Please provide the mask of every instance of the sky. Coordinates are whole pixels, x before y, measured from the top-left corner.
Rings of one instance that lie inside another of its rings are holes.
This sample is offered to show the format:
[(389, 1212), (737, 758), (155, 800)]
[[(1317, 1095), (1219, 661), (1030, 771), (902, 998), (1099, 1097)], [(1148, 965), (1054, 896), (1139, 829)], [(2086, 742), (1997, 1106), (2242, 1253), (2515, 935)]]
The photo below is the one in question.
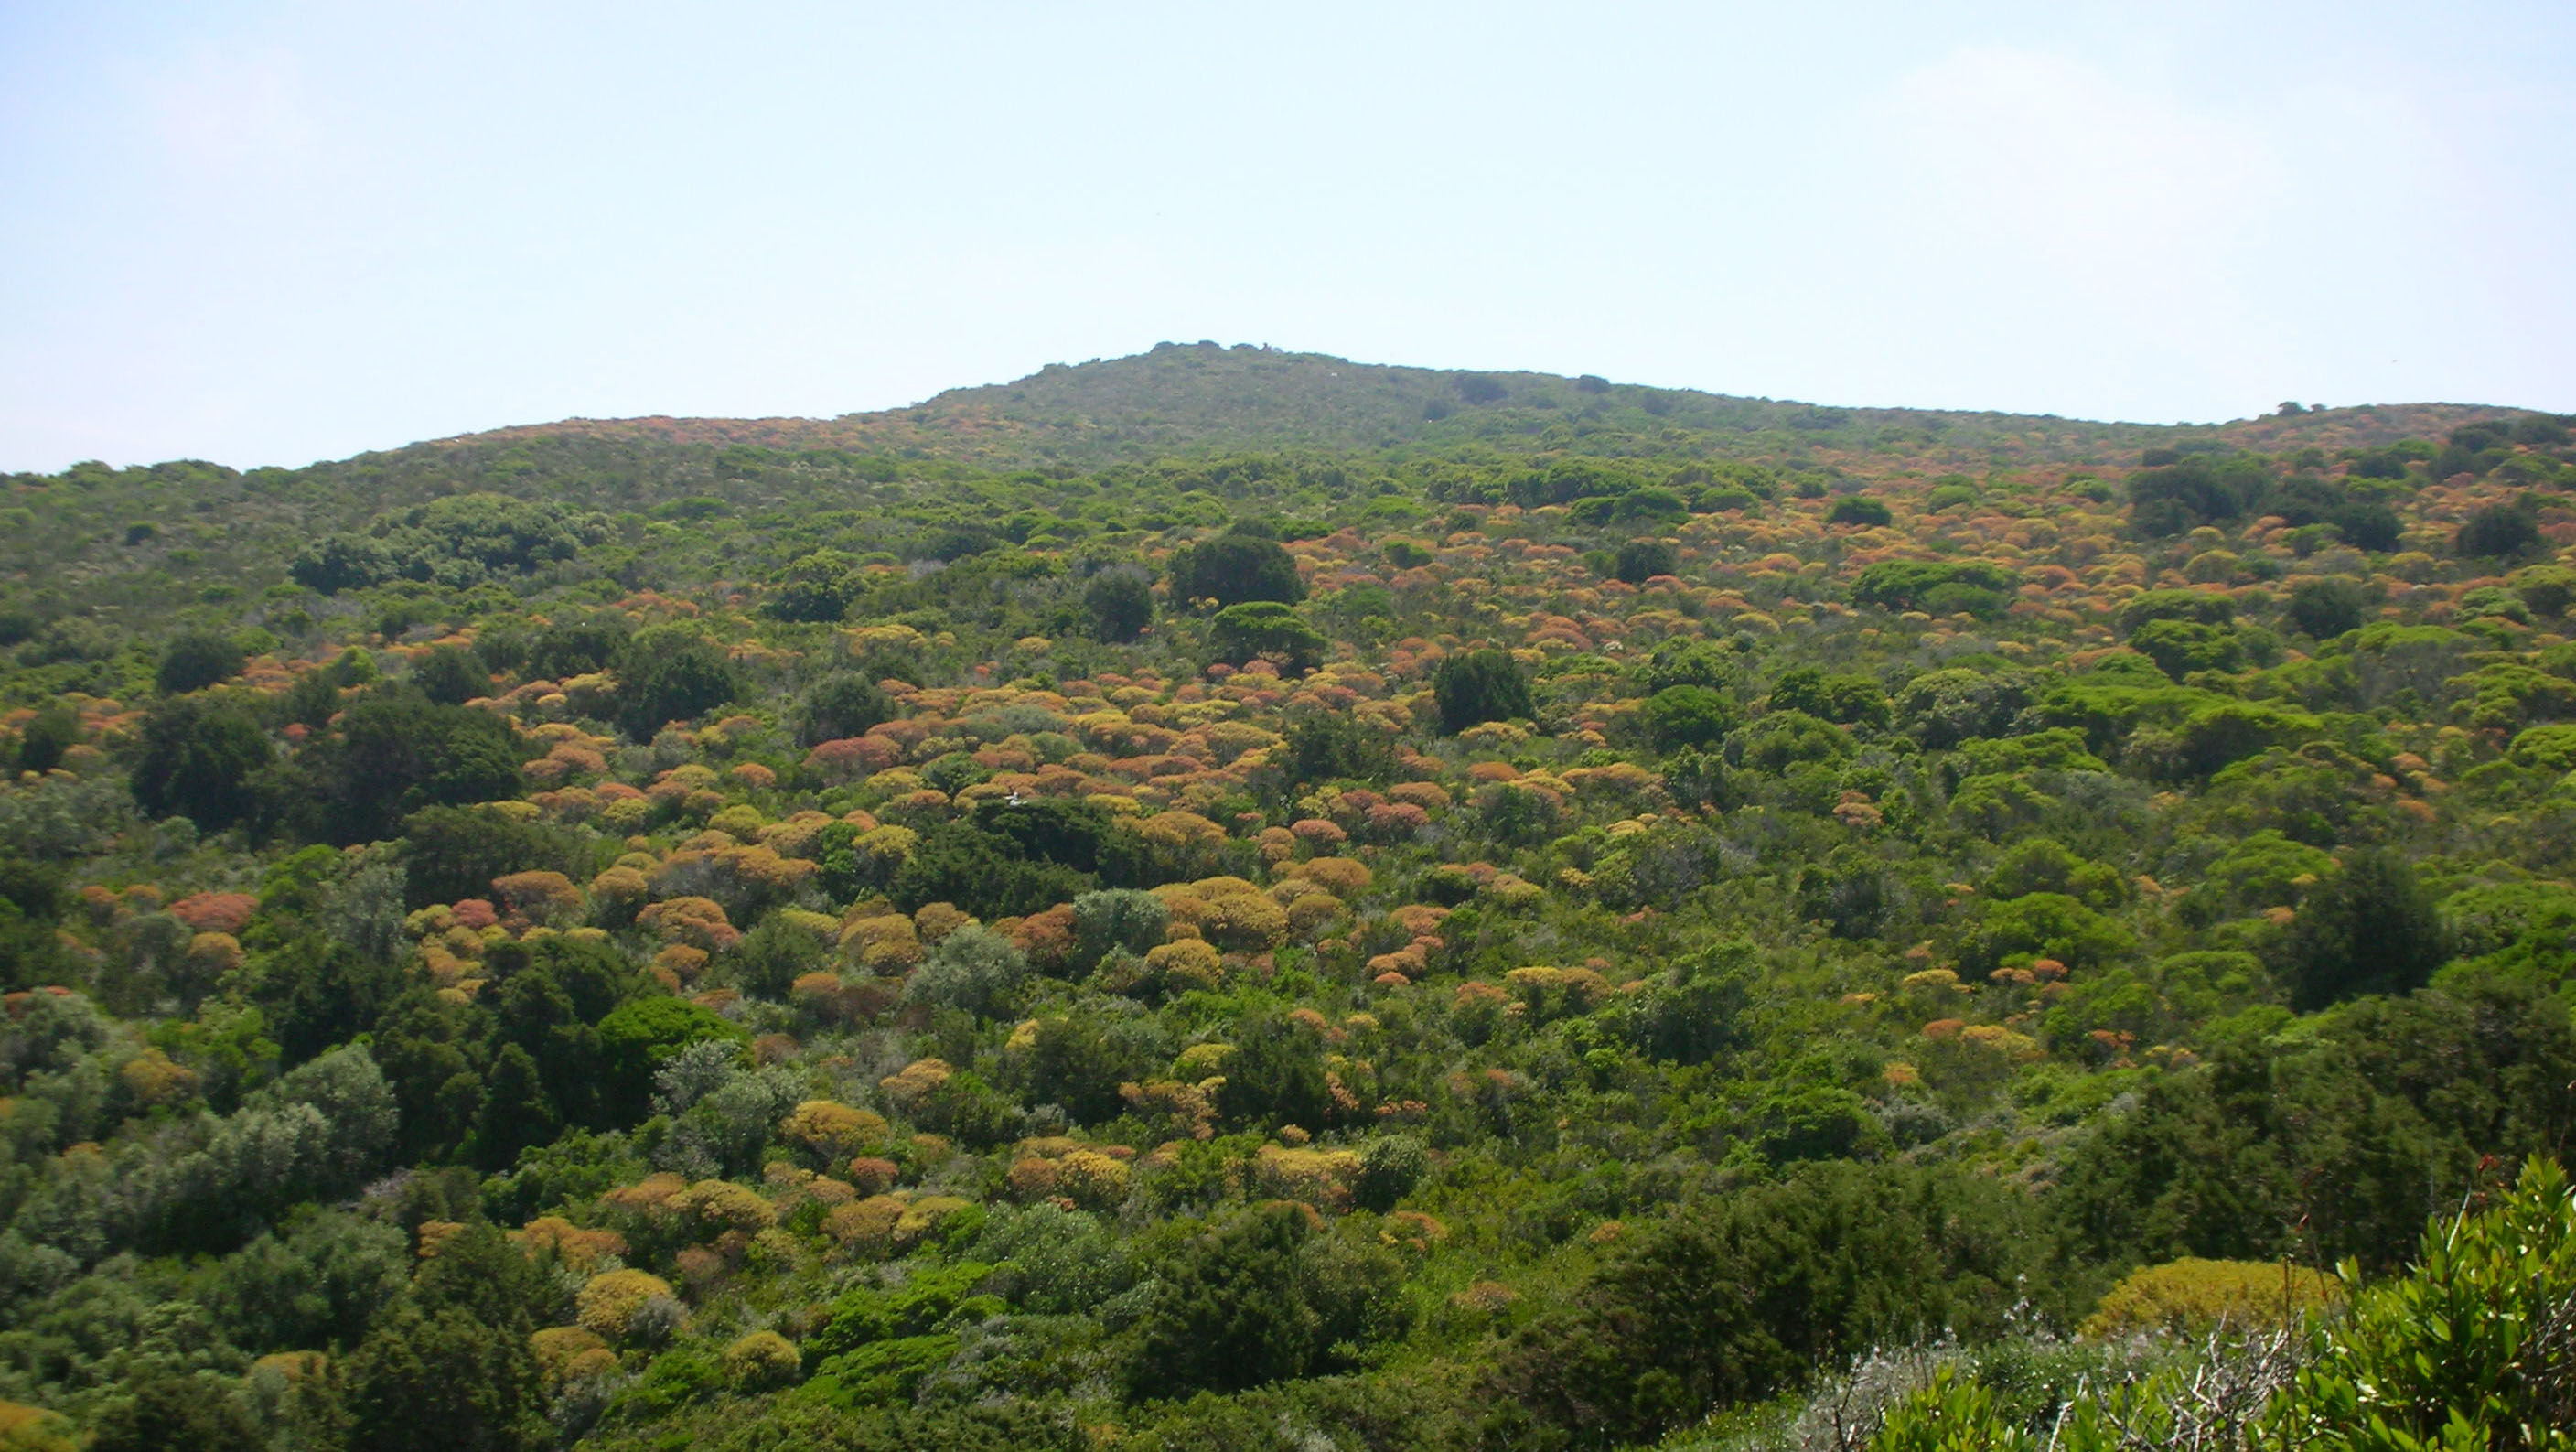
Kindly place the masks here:
[(186, 458), (288, 466), (503, 425), (585, 417), (843, 415), (1171, 341), (1255, 342), (1382, 363), (1559, 373), (1831, 404), (1995, 409), (2159, 422), (2244, 418), (2281, 403), (2466, 402), (2576, 409), (2576, 6), (2533, 4), (1589, 4), (879, 4), (265, 3), (0, 0), (0, 471)]

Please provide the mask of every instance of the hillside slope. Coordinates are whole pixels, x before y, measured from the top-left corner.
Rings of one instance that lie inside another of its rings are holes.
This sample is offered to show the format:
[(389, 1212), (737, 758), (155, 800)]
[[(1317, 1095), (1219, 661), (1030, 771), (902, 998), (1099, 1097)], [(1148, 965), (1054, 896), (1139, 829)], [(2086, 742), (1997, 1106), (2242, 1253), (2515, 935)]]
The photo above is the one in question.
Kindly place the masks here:
[[(2576, 445), (2565, 418), (2435, 406), (2308, 413), (2195, 430), (1790, 404), (1224, 350), (1163, 349), (861, 419), (553, 424), (279, 471), (187, 463), (6, 478), (0, 566), (0, 1442), (44, 1449), (1152, 1452), (1782, 1451), (1808, 1398), (1846, 1446), (2035, 1445), (2106, 1385), (2144, 1426), (2194, 1387), (2286, 1383), (2281, 1346), (2317, 1348), (2265, 1445), (2360, 1445), (2362, 1386), (2413, 1388), (2366, 1410), (2429, 1444), (2454, 1411), (2479, 1424), (2564, 1422), (2564, 1370), (2464, 1326), (2559, 1337), (2576, 1268), (2576, 1203), (2534, 1157), (2576, 1144)], [(2320, 1325), (2344, 1259), (2374, 1280), (2341, 1347)], [(2404, 1278), (2428, 1221), (2498, 1205)], [(1871, 1407), (1924, 1394), (1883, 1438)]]

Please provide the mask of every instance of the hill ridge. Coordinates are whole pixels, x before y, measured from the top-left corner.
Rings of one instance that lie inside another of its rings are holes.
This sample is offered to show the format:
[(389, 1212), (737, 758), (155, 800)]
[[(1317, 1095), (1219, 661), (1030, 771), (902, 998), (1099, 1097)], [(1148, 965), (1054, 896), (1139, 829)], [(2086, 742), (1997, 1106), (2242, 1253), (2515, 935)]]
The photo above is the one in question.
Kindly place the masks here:
[(2207, 423), (2157, 424), (2004, 411), (1825, 404), (1514, 370), (1446, 369), (1358, 362), (1333, 355), (1204, 343), (1163, 343), (1144, 353), (1049, 365), (1013, 381), (950, 388), (912, 405), (825, 417), (776, 416), (737, 418), (661, 414), (512, 425), (425, 441), (432, 448), (564, 436), (695, 444), (921, 453), (993, 463), (1014, 455), (1072, 463), (1157, 456), (1177, 449), (1243, 447), (1286, 430), (1306, 446), (1350, 451), (1453, 442), (1492, 434), (1544, 430), (1534, 416), (1555, 414), (1579, 421), (1631, 409), (1684, 426), (1747, 433), (1783, 431), (1821, 436), (1851, 428), (2013, 427), (2062, 433), (2102, 448), (2209, 438), (2247, 447), (2366, 447), (2529, 410), (2449, 402), (2371, 404)]

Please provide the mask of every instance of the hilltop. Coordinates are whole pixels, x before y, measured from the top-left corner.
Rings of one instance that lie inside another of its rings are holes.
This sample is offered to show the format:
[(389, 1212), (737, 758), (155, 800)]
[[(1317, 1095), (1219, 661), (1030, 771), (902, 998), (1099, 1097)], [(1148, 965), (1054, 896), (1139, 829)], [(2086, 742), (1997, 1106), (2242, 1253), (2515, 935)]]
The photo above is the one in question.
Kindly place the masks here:
[(2048, 416), (1813, 405), (1533, 373), (1389, 367), (1321, 355), (1204, 343), (1162, 345), (1143, 355), (1049, 367), (1011, 383), (953, 389), (913, 407), (831, 418), (566, 420), (440, 440), (429, 447), (466, 447), (564, 436), (677, 444), (746, 445), (784, 451), (823, 449), (958, 459), (995, 467), (1096, 466), (1197, 450), (1290, 447), (1341, 451), (1547, 441), (1552, 430), (1597, 444), (1685, 430), (1752, 447), (1870, 451), (1941, 441), (1955, 448), (2005, 447), (2028, 457), (2090, 463), (2109, 453), (2201, 440), (2262, 448), (2371, 446), (2516, 412), (2462, 405), (2417, 404), (2335, 409), (2204, 426), (2087, 423)]
[[(2295, 456), (2330, 464), (2407, 438), (2440, 439), (2465, 426), (2537, 415), (2470, 405), (2412, 404), (2330, 409), (2205, 426), (2088, 423), (2043, 416), (1828, 407), (1542, 375), (1384, 367), (1241, 346), (1167, 344), (1133, 357), (1050, 367), (1014, 383), (950, 391), (913, 408), (829, 419), (573, 419), (425, 442), (297, 469), (238, 470), (199, 460), (120, 470), (84, 463), (58, 476), (2, 476), (29, 510), (0, 546), (17, 587), (89, 609), (169, 611), (204, 589), (262, 590), (284, 579), (284, 561), (309, 541), (452, 495), (490, 493), (588, 511), (741, 515), (923, 501), (909, 516), (928, 523), (959, 482), (1029, 473), (1120, 488), (1141, 478), (1226, 477), (1237, 495), (1288, 475), (1428, 479), (1438, 474), (1591, 460), (1619, 467), (1622, 479), (1733, 467), (1804, 474), (1845, 487), (1922, 488), (1953, 476), (2036, 484), (2086, 477), (2113, 484), (2157, 451)], [(984, 529), (992, 517), (968, 508), (953, 522)]]

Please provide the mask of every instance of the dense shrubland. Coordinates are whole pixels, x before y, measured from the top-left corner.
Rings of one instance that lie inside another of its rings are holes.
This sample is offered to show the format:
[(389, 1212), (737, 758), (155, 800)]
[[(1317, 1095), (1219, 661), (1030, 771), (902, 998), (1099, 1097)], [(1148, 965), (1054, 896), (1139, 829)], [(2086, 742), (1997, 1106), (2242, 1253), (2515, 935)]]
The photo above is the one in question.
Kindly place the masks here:
[(2460, 1407), (2459, 1446), (2544, 1447), (2569, 1398), (2565, 1187), (2548, 1166), (2576, 1127), (2576, 651), (2575, 468), (2560, 420), (2477, 410), (2330, 410), (2199, 431), (1813, 408), (1518, 375), (1444, 375), (1200, 346), (829, 423), (562, 425), (287, 471), (191, 464), (13, 477), (0, 799), (0, 1440), (117, 1447), (1461, 1447), (2154, 1445), (2186, 1417), (2227, 1445), (2415, 1446)]

